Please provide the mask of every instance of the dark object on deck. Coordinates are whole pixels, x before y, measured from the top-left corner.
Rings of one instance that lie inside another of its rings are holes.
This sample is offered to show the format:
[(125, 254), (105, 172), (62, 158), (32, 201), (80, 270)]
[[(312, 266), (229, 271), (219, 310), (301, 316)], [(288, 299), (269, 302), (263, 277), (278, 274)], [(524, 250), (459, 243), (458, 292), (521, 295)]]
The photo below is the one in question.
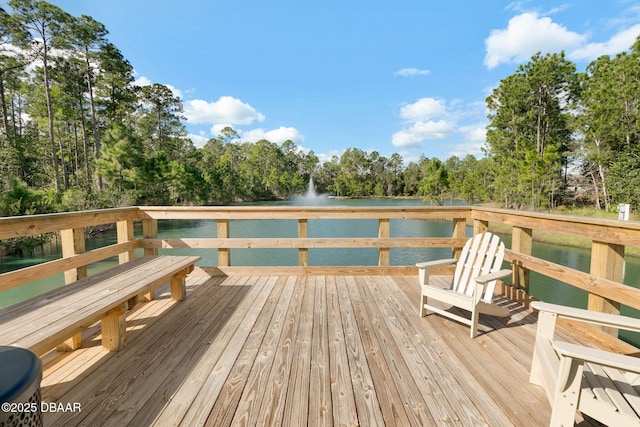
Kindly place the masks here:
[(42, 364), (40, 358), (34, 353), (28, 350), (16, 347), (0, 346), (0, 403), (3, 407), (0, 411), (0, 427), (9, 426), (42, 426), (41, 400), (40, 393), (40, 385), (42, 378)]

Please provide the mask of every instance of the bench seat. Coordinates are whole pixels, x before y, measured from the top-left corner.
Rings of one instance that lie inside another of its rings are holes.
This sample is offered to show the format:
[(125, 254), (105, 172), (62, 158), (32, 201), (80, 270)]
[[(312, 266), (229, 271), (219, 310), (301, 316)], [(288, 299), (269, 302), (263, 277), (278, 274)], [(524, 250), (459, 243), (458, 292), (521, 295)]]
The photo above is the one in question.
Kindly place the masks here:
[(50, 291), (0, 310), (0, 345), (9, 345), (29, 349), (37, 354), (42, 355), (64, 341), (79, 334), (85, 329), (98, 321), (102, 321), (102, 345), (111, 351), (118, 351), (125, 343), (125, 314), (129, 301), (140, 295), (152, 293), (155, 288), (170, 281), (172, 298), (179, 301), (185, 298), (185, 278), (200, 258), (196, 256), (168, 256), (143, 257)]

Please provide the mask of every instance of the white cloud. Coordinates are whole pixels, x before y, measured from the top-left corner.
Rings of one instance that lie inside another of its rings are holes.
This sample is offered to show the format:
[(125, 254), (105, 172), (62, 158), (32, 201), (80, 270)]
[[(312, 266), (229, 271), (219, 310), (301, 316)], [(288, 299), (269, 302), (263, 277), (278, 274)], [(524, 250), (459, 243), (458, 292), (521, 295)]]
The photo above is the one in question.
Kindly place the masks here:
[(304, 139), (303, 135), (296, 129), (292, 127), (282, 127), (267, 131), (263, 129), (255, 129), (248, 131), (241, 132), (241, 140), (251, 142), (255, 142), (263, 139), (274, 143), (281, 144), (287, 140), (291, 140), (298, 146)]
[(184, 111), (188, 121), (192, 124), (212, 124), (221, 122), (235, 124), (250, 124), (256, 121), (265, 121), (265, 116), (250, 105), (236, 98), (229, 96), (221, 96), (216, 102), (209, 102), (202, 100), (191, 100), (184, 102)]
[(486, 140), (486, 124), (478, 124), (476, 125), (464, 126), (459, 128), (459, 130), (464, 136), (466, 141), (476, 142), (480, 142), (484, 143)]
[(394, 76), (409, 77), (418, 76), (422, 76), (430, 74), (430, 71), (425, 69), (409, 68), (404, 68), (394, 72)]
[[(140, 76), (134, 80), (133, 85), (142, 87), (143, 86), (151, 86), (153, 83), (150, 79), (145, 76)], [(175, 96), (182, 98), (182, 91), (173, 86), (169, 84), (165, 84), (163, 85), (170, 89)]]
[(164, 86), (165, 86), (171, 90), (174, 95), (182, 99), (183, 98), (182, 91), (173, 86), (169, 84), (164, 84)]
[[(213, 137), (219, 136), (224, 128), (229, 127), (233, 128), (236, 132), (240, 141), (255, 142), (262, 139), (275, 143), (280, 144), (287, 140), (291, 140), (298, 146), (304, 141), (304, 137), (300, 131), (292, 127), (286, 127), (282, 126), (276, 129), (268, 130), (261, 129), (245, 130), (238, 129), (236, 125), (250, 125), (256, 121), (261, 122), (265, 120), (265, 115), (259, 112), (249, 104), (231, 96), (222, 96), (216, 101), (212, 102), (196, 99), (183, 102), (185, 116), (190, 125), (203, 124), (211, 124), (210, 132)], [(202, 147), (209, 139), (203, 130), (197, 134), (189, 134), (188, 136), (193, 142), (196, 147)], [(133, 83), (138, 86), (146, 86), (152, 84), (151, 80), (144, 76), (140, 76)], [(181, 96), (181, 92), (177, 89), (170, 85), (166, 85), (176, 96)]]
[(200, 148), (204, 146), (209, 139), (206, 136), (193, 134), (189, 134), (188, 137), (193, 142), (194, 146)]
[(446, 108), (444, 102), (441, 100), (433, 98), (421, 98), (414, 103), (405, 105), (400, 109), (400, 115), (404, 120), (413, 122), (416, 121), (422, 121), (441, 116), (446, 113)]
[(570, 51), (567, 56), (573, 60), (592, 60), (604, 55), (614, 55), (621, 52), (627, 51), (633, 44), (640, 33), (640, 23), (627, 29), (621, 31), (611, 37), (608, 41), (600, 43), (589, 43), (582, 47)]
[(437, 121), (418, 121), (411, 126), (403, 129), (393, 134), (392, 139), (392, 144), (397, 147), (410, 148), (420, 147), (425, 140), (440, 139), (444, 138), (450, 135), (454, 132), (454, 128), (453, 124), (443, 120)]
[[(563, 50), (567, 53), (567, 57), (574, 61), (591, 61), (603, 55), (614, 55), (628, 50), (640, 34), (640, 24), (621, 29), (608, 40), (601, 42), (588, 42), (589, 36), (571, 31), (559, 24), (554, 22), (547, 16), (541, 16), (535, 12), (524, 12), (510, 19), (506, 29), (493, 30), (485, 41), (486, 51), (484, 62), (489, 69), (493, 68), (503, 63), (519, 63), (527, 61), (537, 52), (559, 52)], [(563, 9), (556, 8), (547, 13), (551, 14)], [(628, 21), (619, 22), (619, 25), (628, 25)]]
[(340, 151), (335, 149), (333, 150), (329, 150), (328, 152), (324, 153), (314, 153), (318, 158), (321, 164), (322, 163), (323, 163), (331, 161), (334, 156), (340, 157), (344, 152), (345, 150)]
[(212, 135), (216, 137), (220, 135), (221, 134), (223, 129), (227, 127), (233, 128), (232, 124), (226, 123), (218, 123), (220, 124), (215, 124), (211, 127), (210, 131)]
[(482, 149), (485, 143), (481, 142), (466, 141), (463, 143), (453, 145), (449, 153), (449, 157), (454, 155), (461, 159), (465, 157), (470, 154), (480, 158), (483, 154)]
[(144, 76), (139, 76), (141, 77), (136, 78), (134, 82), (132, 83), (136, 86), (148, 86), (152, 84), (151, 80)]
[[(440, 99), (427, 97), (416, 100), (416, 102), (402, 106), (400, 110), (400, 117), (407, 122), (407, 126), (392, 135), (392, 145), (408, 149), (421, 147), (423, 142), (427, 140), (440, 139), (444, 138), (452, 134), (455, 130), (455, 125), (452, 119), (454, 115), (448, 112), (444, 101)], [(447, 120), (441, 118), (447, 116)]]
[(463, 158), (469, 154), (471, 154), (477, 157), (482, 155), (482, 149), (486, 143), (486, 124), (482, 123), (472, 124), (473, 125), (462, 126), (457, 129), (457, 133), (462, 134), (462, 140), (457, 143), (452, 144), (450, 147), (449, 156), (458, 156), (459, 158)]
[(417, 156), (415, 149), (420, 149), (432, 141), (430, 148), (435, 149), (444, 156), (448, 157), (452, 155), (463, 157), (468, 154), (479, 155), (486, 140), (485, 106), (484, 102), (465, 102), (456, 98), (449, 101), (435, 98), (422, 98), (411, 104), (407, 104), (402, 107), (400, 116), (405, 120), (405, 127), (392, 135), (392, 145), (402, 150), (406, 162)]
[(565, 27), (554, 22), (548, 17), (540, 17), (534, 12), (525, 12), (510, 19), (506, 29), (492, 30), (489, 36), (485, 41), (486, 51), (484, 62), (489, 69), (494, 68), (502, 63), (517, 63), (526, 61), (534, 54), (539, 51), (544, 52), (559, 52), (563, 50), (568, 51), (574, 50), (582, 46), (586, 40), (586, 36), (569, 30)]

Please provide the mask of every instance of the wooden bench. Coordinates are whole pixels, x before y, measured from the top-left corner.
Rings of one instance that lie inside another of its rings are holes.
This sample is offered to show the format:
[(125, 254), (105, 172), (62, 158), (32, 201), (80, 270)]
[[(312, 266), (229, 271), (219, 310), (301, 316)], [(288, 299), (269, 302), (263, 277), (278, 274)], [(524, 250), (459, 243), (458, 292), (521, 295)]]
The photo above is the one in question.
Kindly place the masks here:
[(41, 355), (69, 339), (67, 349), (79, 348), (81, 341), (81, 331), (101, 320), (102, 346), (111, 351), (119, 351), (125, 344), (126, 327), (125, 320), (126, 310), (139, 295), (150, 294), (152, 299), (154, 289), (167, 282), (171, 283), (171, 295), (174, 300), (181, 301), (186, 297), (185, 278), (200, 258), (196, 256), (155, 256), (140, 258), (61, 287), (0, 310), (0, 345), (7, 345), (25, 348)]
[(617, 426), (640, 426), (640, 359), (630, 356), (560, 341), (554, 339), (555, 324), (558, 318), (633, 331), (640, 332), (640, 319), (606, 313), (602, 313), (536, 301), (530, 305), (539, 311), (537, 332), (531, 370), (530, 382), (542, 386), (552, 407), (551, 426), (567, 426), (574, 425), (576, 410), (606, 425)]

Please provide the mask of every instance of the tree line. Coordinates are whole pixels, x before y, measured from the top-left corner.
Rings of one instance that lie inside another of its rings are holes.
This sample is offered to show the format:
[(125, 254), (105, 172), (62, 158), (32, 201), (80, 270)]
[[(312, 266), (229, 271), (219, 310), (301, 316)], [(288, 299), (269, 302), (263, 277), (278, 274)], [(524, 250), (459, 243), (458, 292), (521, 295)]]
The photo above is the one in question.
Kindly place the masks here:
[(483, 156), (452, 157), (446, 160), (423, 157), (406, 165), (400, 154), (386, 156), (352, 147), (322, 164), (313, 152), (304, 152), (291, 141), (278, 144), (266, 140), (243, 142), (233, 128), (227, 128), (199, 148), (187, 137), (182, 100), (163, 84), (135, 86), (132, 65), (109, 39), (106, 27), (87, 15), (76, 17), (45, 1), (9, 0), (7, 10), (0, 9), (0, 216), (133, 205), (212, 204), (283, 198), (304, 192), (312, 176), (318, 191), (346, 197), (420, 196), (436, 204), (452, 198), (469, 202), (494, 201), (511, 208), (546, 209), (578, 199), (607, 210), (621, 202), (638, 206), (637, 190), (640, 186), (639, 110), (640, 42), (614, 57), (602, 56), (581, 72), (562, 53), (538, 54), (501, 82), (487, 99), (489, 122)]

